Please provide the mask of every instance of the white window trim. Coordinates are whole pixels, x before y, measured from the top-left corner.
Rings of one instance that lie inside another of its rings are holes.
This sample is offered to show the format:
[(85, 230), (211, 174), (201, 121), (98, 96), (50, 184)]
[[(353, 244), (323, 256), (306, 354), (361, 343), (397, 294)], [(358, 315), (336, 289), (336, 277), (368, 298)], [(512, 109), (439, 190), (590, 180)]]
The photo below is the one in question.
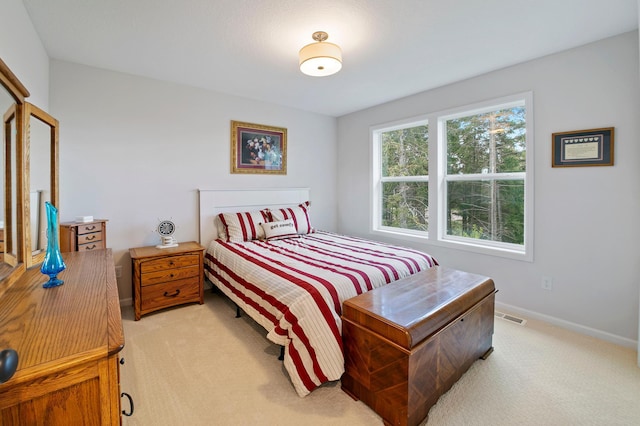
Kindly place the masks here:
[[(420, 243), (426, 243), (453, 249), (468, 251), (482, 254), (532, 262), (534, 246), (533, 238), (534, 234), (534, 119), (533, 92), (525, 92), (499, 98), (371, 127), (370, 134), (372, 145), (370, 158), (371, 170), (371, 187), (370, 229), (372, 234)], [(497, 178), (502, 179), (525, 179), (525, 241), (523, 246), (519, 245), (445, 235), (446, 231), (445, 179), (446, 163), (446, 151), (444, 145), (444, 122), (449, 119), (472, 115), (492, 110), (519, 106), (523, 100), (526, 108), (526, 172), (520, 173), (449, 176), (449, 180), (472, 180)], [(429, 122), (429, 155), (431, 159), (429, 166), (429, 201), (430, 220), (428, 232), (405, 230), (389, 227), (379, 226), (382, 207), (382, 201), (380, 196), (381, 164), (374, 165), (374, 161), (381, 161), (380, 146), (377, 132), (396, 130), (413, 124), (418, 125)]]
[[(437, 215), (436, 223), (437, 229), (433, 234), (437, 237), (430, 242), (441, 246), (526, 261), (533, 262), (533, 223), (534, 167), (533, 163), (534, 155), (534, 141), (533, 96), (532, 92), (526, 92), (443, 111), (436, 113), (437, 119), (436, 131), (437, 151), (438, 158), (437, 165), (438, 186), (436, 190), (437, 207), (430, 203)], [(445, 129), (445, 122), (451, 119), (478, 114), (493, 110), (509, 108), (521, 105), (523, 101), (526, 109), (526, 169), (525, 173), (484, 174), (474, 174), (455, 176), (446, 176), (446, 163), (447, 159)], [(513, 178), (525, 181), (525, 195), (524, 244), (520, 245), (446, 235), (446, 202), (445, 179), (449, 181), (478, 180), (486, 179), (497, 176), (501, 179)]]
[[(371, 190), (370, 197), (371, 201), (370, 212), (370, 224), (369, 228), (373, 234), (377, 234), (386, 236), (416, 239), (423, 242), (428, 235), (427, 232), (404, 229), (382, 226), (380, 218), (382, 207), (381, 190), (380, 186), (383, 182), (400, 181), (429, 181), (428, 176), (390, 177), (382, 177), (381, 174), (382, 167), (380, 163), (381, 159), (379, 133), (381, 131), (392, 131), (412, 126), (416, 126), (428, 124), (428, 115), (421, 115), (405, 119), (370, 127), (371, 152), (369, 164), (371, 165)], [(378, 161), (378, 164), (374, 166), (374, 161)]]

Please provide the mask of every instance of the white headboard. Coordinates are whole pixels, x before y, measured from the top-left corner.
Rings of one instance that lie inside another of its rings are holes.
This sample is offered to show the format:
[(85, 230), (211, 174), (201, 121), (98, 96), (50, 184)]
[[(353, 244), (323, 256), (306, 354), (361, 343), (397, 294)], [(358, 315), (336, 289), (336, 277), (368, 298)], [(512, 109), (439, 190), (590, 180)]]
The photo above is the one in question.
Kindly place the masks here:
[(310, 188), (268, 188), (266, 189), (234, 190), (215, 190), (199, 189), (199, 233), (200, 243), (206, 247), (212, 241), (217, 237), (217, 230), (214, 220), (217, 215), (222, 212), (237, 212), (257, 210), (264, 208), (275, 208), (289, 206), (294, 206), (309, 200)]

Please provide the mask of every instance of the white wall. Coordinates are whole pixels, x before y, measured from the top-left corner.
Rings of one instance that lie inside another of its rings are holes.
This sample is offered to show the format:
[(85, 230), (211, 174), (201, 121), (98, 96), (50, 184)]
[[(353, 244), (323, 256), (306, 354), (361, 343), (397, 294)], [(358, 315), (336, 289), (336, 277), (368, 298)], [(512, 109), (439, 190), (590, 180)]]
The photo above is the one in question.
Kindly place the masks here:
[(37, 33), (34, 28), (21, 0), (2, 0), (2, 13), (0, 13), (0, 57), (14, 73), (31, 94), (28, 101), (46, 110), (48, 106), (49, 92), (49, 59)]
[[(640, 209), (640, 139), (640, 98), (638, 33), (633, 32), (498, 71), (341, 117), (338, 121), (338, 226), (339, 232), (369, 236), (370, 126), (530, 90), (534, 93), (535, 141), (535, 249), (532, 263), (443, 248), (432, 244), (411, 244), (435, 255), (441, 264), (494, 277), (498, 290), (497, 302), (519, 308), (519, 313), (537, 316), (633, 347), (638, 336), (638, 284), (640, 280), (640, 252), (637, 248), (640, 232), (637, 216)], [(551, 168), (551, 133), (556, 132), (615, 126), (615, 167)], [(542, 276), (553, 277), (553, 291), (541, 289)], [(391, 242), (409, 244), (400, 239)]]
[[(180, 241), (198, 240), (197, 188), (216, 189), (287, 187), (311, 187), (312, 219), (317, 228), (336, 230), (336, 119), (328, 117), (179, 85), (54, 60), (51, 64), (51, 112), (60, 122), (60, 163), (61, 221), (69, 221), (82, 214), (107, 219), (107, 243), (114, 251), (116, 265), (122, 266), (122, 277), (119, 281), (120, 299), (131, 298), (129, 247), (159, 244), (159, 238), (154, 231), (160, 219), (172, 219), (177, 225), (176, 238)], [(230, 174), (230, 120), (237, 120), (288, 128), (288, 175), (248, 175)]]

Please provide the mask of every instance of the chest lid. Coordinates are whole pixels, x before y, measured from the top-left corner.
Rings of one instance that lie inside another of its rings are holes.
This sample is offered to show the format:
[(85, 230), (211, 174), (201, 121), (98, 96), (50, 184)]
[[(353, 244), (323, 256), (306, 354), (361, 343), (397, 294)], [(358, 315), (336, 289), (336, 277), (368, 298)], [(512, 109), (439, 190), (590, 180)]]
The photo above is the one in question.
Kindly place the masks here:
[(487, 296), (495, 293), (495, 285), (491, 278), (444, 267), (436, 266), (347, 300), (343, 303), (343, 318), (372, 331), (409, 350), (432, 335), (463, 314)]

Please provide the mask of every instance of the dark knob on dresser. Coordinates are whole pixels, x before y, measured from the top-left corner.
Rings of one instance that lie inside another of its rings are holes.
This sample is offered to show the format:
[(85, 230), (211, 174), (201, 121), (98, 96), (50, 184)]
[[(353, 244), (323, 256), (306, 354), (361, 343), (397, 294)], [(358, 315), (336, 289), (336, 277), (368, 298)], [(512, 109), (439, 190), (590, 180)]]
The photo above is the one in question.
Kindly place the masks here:
[(17, 369), (18, 363), (18, 355), (16, 351), (12, 349), (5, 349), (0, 352), (0, 384), (5, 382), (9, 380), (14, 374)]

